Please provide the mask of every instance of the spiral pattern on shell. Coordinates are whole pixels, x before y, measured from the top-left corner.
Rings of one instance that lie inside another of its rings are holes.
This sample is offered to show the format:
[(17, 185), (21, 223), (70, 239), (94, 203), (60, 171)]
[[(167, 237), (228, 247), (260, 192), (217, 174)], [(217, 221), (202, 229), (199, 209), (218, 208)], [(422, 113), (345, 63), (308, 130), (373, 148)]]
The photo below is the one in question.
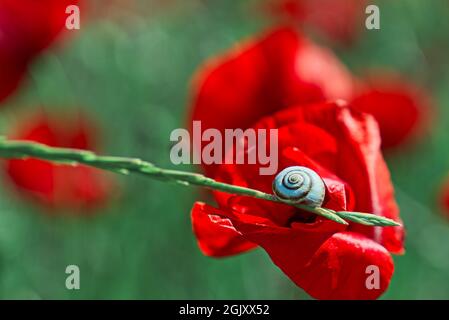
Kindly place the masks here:
[(306, 167), (300, 166), (292, 166), (283, 170), (277, 174), (273, 182), (272, 188), (275, 195), (280, 199), (287, 202), (307, 205), (315, 207), (320, 207), (323, 203), (325, 195), (325, 186), (323, 181), (319, 175), (314, 171)]

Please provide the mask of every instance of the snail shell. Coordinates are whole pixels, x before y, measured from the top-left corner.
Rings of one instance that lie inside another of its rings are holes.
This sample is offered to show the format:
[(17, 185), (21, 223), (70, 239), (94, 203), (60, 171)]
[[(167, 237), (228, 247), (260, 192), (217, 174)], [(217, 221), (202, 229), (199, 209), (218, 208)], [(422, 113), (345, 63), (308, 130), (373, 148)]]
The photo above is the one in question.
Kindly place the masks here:
[(300, 166), (292, 166), (283, 170), (277, 174), (273, 182), (272, 188), (275, 195), (280, 199), (287, 202), (295, 203), (299, 203), (315, 207), (320, 207), (323, 203), (325, 195), (325, 186), (323, 181), (319, 175), (314, 171), (306, 167)]

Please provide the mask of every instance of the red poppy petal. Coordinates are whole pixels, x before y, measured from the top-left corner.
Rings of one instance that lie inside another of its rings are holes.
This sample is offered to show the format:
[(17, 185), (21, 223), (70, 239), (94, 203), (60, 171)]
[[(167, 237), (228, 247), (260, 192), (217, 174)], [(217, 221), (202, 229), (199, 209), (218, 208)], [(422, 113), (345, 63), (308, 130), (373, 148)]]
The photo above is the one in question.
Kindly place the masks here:
[(192, 209), (191, 215), (193, 230), (196, 236), (200, 250), (207, 256), (220, 257), (228, 256), (238, 254), (250, 250), (257, 246), (257, 245), (247, 241), (241, 235), (233, 226), (231, 221), (227, 218), (225, 213), (222, 210), (214, 208), (204, 203), (196, 202)]
[(25, 140), (34, 141), (48, 145), (52, 146), (56, 146), (58, 143), (58, 136), (53, 126), (48, 120), (46, 115), (42, 114), (37, 114), (18, 122), (12, 133), (8, 135), (8, 139), (21, 140)]
[(269, 9), (272, 15), (298, 24), (310, 26), (322, 33), (332, 40), (340, 42), (344, 44), (351, 44), (361, 30), (363, 14), (366, 4), (366, 0), (340, 0), (336, 1), (332, 0), (271, 0), (269, 3)]
[[(304, 269), (301, 277), (304, 281), (303, 288), (314, 297), (320, 299), (377, 299), (388, 287), (394, 271), (394, 266), (392, 258), (386, 249), (376, 242), (360, 234), (351, 232), (343, 232), (335, 234), (325, 242), (320, 247)], [(370, 279), (369, 276), (375, 277)]]
[[(72, 208), (93, 208), (103, 203), (107, 198), (113, 185), (113, 180), (101, 170), (81, 165), (75, 167), (63, 165), (60, 165), (55, 167), (54, 181), (55, 185), (54, 195), (56, 204), (63, 204)], [(86, 210), (81, 210), (80, 212), (88, 214), (93, 212)]]
[(9, 176), (16, 187), (29, 196), (50, 205), (54, 204), (54, 165), (48, 162), (34, 159), (20, 160), (14, 160), (6, 161), (6, 171)]
[(440, 188), (439, 197), (439, 203), (444, 214), (447, 219), (449, 219), (449, 182), (446, 177), (445, 181), (442, 184)]
[(48, 46), (65, 27), (65, 23), (67, 18), (66, 7), (70, 5), (80, 5), (82, 1), (78, 0), (43, 0), (38, 2), (33, 0), (2, 0), (0, 4), (0, 15), (4, 24), (0, 25), (7, 31), (3, 41), (8, 41), (10, 48), (14, 48), (23, 58), (33, 56)]
[(355, 96), (351, 103), (351, 107), (362, 112), (368, 113), (374, 116), (378, 123), (382, 139), (382, 148), (389, 148), (396, 147), (416, 137), (425, 127), (431, 109), (428, 100), (420, 90), (404, 82), (394, 81), (387, 79), (377, 79), (370, 83)]
[(302, 122), (298, 122), (287, 126), (280, 127), (278, 130), (280, 150), (296, 148), (306, 155), (321, 165), (332, 171), (335, 167), (335, 156), (337, 152), (337, 143), (335, 137), (325, 130), (317, 126)]
[[(304, 225), (300, 224), (301, 229), (290, 228), (281, 228), (263, 225), (250, 224), (234, 219), (234, 225), (242, 234), (248, 240), (258, 244), (266, 250), (275, 264), (300, 287), (317, 299), (376, 299), (385, 291), (388, 286), (393, 273), (394, 266), (391, 256), (384, 247), (360, 234), (349, 232), (327, 233), (322, 231), (318, 232), (312, 228), (307, 230)], [(378, 270), (379, 282), (370, 283), (373, 287), (367, 288), (368, 272), (373, 265)]]
[(239, 46), (231, 52), (215, 59), (213, 63), (208, 63), (199, 73), (194, 83), (194, 99), (192, 120), (202, 120), (203, 128), (215, 128), (221, 130), (225, 128), (247, 128), (258, 118), (293, 105), (338, 98), (349, 98), (352, 94), (352, 78), (331, 52), (317, 46), (301, 36), (292, 29), (282, 28), (270, 32), (261, 38)]
[[(341, 109), (339, 117), (339, 126), (345, 142), (341, 144), (339, 156), (339, 176), (349, 183), (357, 197), (356, 210), (372, 213), (389, 218), (401, 223), (398, 207), (395, 200), (393, 187), (388, 169), (380, 151), (380, 140), (377, 123), (371, 116), (364, 114), (351, 113), (348, 109)], [(403, 227), (368, 227), (355, 224), (351, 230), (363, 233), (384, 246), (392, 253), (403, 253), (403, 245), (404, 231)]]
[(25, 71), (24, 67), (20, 66), (13, 66), (9, 65), (14, 63), (7, 59), (4, 59), (0, 52), (0, 102), (4, 101), (8, 97), (18, 88), (22, 81), (25, 75)]

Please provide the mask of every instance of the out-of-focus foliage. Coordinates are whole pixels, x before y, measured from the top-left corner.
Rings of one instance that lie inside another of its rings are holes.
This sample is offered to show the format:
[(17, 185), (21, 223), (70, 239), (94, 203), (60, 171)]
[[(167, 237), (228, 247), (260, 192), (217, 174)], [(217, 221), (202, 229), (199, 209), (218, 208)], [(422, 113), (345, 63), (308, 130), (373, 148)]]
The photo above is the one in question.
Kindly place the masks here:
[[(189, 213), (195, 198), (208, 196), (198, 190), (169, 185), (134, 176), (120, 178), (120, 194), (94, 216), (82, 217), (66, 214), (51, 217), (44, 210), (21, 200), (3, 180), (0, 188), (0, 298), (208, 298), (295, 299), (308, 297), (276, 268), (262, 250), (231, 258), (216, 260), (202, 256), (192, 235)], [(6, 132), (22, 114), (39, 107), (51, 111), (80, 108), (93, 116), (102, 127), (103, 151), (111, 154), (141, 157), (165, 167), (173, 167), (169, 159), (171, 129), (184, 126), (190, 79), (197, 66), (206, 59), (273, 23), (255, 9), (258, 1), (170, 1), (170, 5), (159, 7), (163, 1), (134, 1), (118, 15), (108, 9), (107, 1), (96, 0), (95, 10), (71, 39), (45, 52), (32, 67), (28, 78), (17, 95), (8, 100), (0, 112), (0, 132)], [(381, 12), (381, 30), (364, 30), (352, 47), (335, 47), (338, 55), (356, 75), (375, 67), (393, 68), (429, 90), (437, 108), (428, 137), (416, 145), (386, 155), (396, 189), (397, 197), (407, 229), (406, 255), (395, 257), (396, 271), (385, 298), (449, 298), (449, 245), (449, 223), (440, 213), (437, 199), (439, 187), (449, 171), (449, 91), (449, 2), (442, 0), (377, 1)], [(81, 290), (71, 292), (65, 288), (65, 267), (72, 264), (79, 265), (81, 272)]]

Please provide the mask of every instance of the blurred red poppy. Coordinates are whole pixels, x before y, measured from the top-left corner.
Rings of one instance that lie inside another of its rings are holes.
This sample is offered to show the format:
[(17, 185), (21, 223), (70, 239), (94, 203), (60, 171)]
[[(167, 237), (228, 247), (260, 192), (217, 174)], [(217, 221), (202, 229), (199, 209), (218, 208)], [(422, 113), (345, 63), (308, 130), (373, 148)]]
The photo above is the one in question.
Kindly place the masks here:
[(271, 14), (278, 18), (304, 26), (311, 27), (315, 30), (326, 36), (333, 41), (345, 44), (349, 44), (353, 42), (364, 26), (364, 22), (363, 18), (367, 4), (366, 0), (268, 0), (268, 9)]
[(442, 212), (447, 219), (449, 219), (449, 180), (447, 176), (441, 186), (439, 194), (438, 193), (439, 198), (438, 200), (441, 207)]
[[(97, 206), (103, 203), (111, 193), (111, 179), (99, 170), (81, 165), (77, 166), (57, 164), (35, 159), (21, 160), (15, 159), (6, 161), (6, 171), (12, 182), (19, 191), (21, 195), (38, 202), (50, 208), (66, 208), (83, 209)], [(96, 140), (97, 134), (89, 119), (84, 115), (51, 116), (47, 114), (40, 114), (20, 121), (8, 138), (13, 139), (39, 142), (51, 146), (92, 150), (96, 150)]]
[(432, 108), (429, 99), (421, 89), (414, 85), (395, 75), (380, 75), (369, 78), (362, 85), (352, 100), (351, 106), (360, 111), (372, 114), (378, 122), (382, 139), (382, 148), (386, 149), (404, 145), (420, 135), (426, 128), (432, 112)]
[[(390, 253), (403, 253), (403, 227), (369, 227), (358, 224), (342, 225), (290, 206), (247, 197), (214, 192), (218, 208), (196, 202), (192, 211), (193, 228), (203, 253), (210, 256), (228, 256), (259, 246), (265, 249), (275, 264), (295, 282), (312, 296), (321, 299), (371, 299), (379, 297), (388, 287), (394, 268)], [(279, 129), (279, 170), (291, 166), (304, 166), (312, 169), (320, 175), (326, 185), (326, 194), (323, 206), (331, 209), (367, 212), (400, 221), (389, 172), (380, 151), (380, 139), (376, 122), (371, 116), (350, 110), (344, 103), (320, 103), (288, 109), (262, 119), (252, 128)], [(270, 194), (274, 176), (259, 176), (259, 165), (235, 165), (227, 164), (217, 167), (215, 178), (226, 183), (253, 188)], [(378, 288), (370, 289), (366, 287), (367, 269), (371, 265), (379, 268), (380, 284)]]
[(2, 0), (0, 3), (0, 102), (7, 97), (16, 89), (23, 77), (29, 63), (43, 50), (49, 46), (65, 27), (65, 22), (67, 17), (66, 8), (69, 5), (80, 5), (81, 0)]
[[(353, 93), (353, 84), (352, 77), (345, 68), (331, 52), (314, 44), (291, 28), (278, 28), (260, 37), (239, 45), (233, 50), (214, 59), (201, 68), (195, 79), (193, 86), (193, 103), (190, 120), (202, 120), (202, 129), (215, 128), (222, 131), (226, 128), (247, 128), (261, 117), (295, 105), (332, 99), (349, 99)], [(208, 173), (213, 173), (214, 166), (207, 166)]]

